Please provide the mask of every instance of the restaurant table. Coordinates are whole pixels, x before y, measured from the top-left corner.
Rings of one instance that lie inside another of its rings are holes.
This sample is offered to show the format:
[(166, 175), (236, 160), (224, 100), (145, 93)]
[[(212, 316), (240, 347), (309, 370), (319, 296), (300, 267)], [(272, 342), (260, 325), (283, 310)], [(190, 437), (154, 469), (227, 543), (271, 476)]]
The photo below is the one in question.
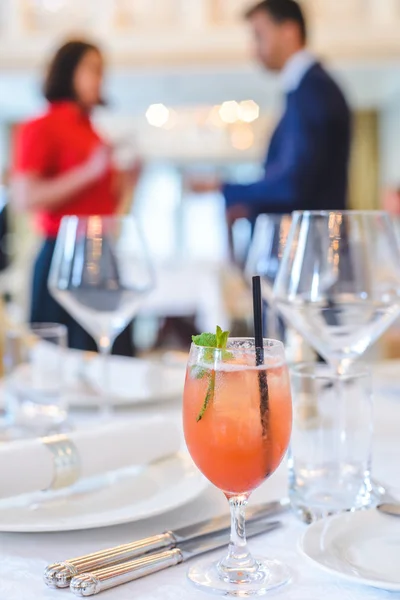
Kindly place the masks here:
[[(69, 591), (49, 589), (43, 583), (43, 572), (47, 564), (124, 543), (227, 512), (227, 503), (222, 494), (210, 486), (204, 494), (191, 504), (159, 517), (133, 524), (87, 531), (45, 534), (0, 534), (0, 600), (60, 600), (74, 597)], [(254, 554), (278, 559), (290, 566), (292, 573), (291, 584), (267, 595), (267, 598), (283, 598), (287, 600), (392, 600), (400, 598), (400, 594), (392, 593), (343, 581), (338, 577), (326, 574), (308, 562), (298, 551), (298, 541), (307, 528), (290, 513), (280, 517), (285, 527), (272, 533), (250, 540), (250, 548)], [(400, 498), (400, 394), (384, 395), (377, 393), (375, 415), (375, 439), (373, 475), (379, 481), (387, 484), (394, 495)], [(99, 595), (103, 600), (201, 600), (212, 596), (196, 589), (186, 578), (187, 563), (134, 582), (129, 583)], [(286, 466), (282, 465), (278, 472), (253, 495), (253, 503), (280, 498), (286, 495)], [(180, 419), (180, 407), (176, 405), (167, 409), (157, 407), (145, 412), (166, 411)], [(209, 555), (210, 560), (223, 554), (219, 551)]]

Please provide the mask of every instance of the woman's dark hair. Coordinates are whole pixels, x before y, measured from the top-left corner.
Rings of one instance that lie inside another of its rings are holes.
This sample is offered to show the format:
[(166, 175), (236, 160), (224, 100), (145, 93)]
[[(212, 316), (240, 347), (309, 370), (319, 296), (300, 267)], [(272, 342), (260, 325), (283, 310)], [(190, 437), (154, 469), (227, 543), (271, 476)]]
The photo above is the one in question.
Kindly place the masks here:
[[(50, 102), (66, 100), (77, 100), (73, 82), (75, 70), (87, 52), (94, 51), (101, 55), (100, 49), (95, 45), (88, 42), (78, 40), (65, 43), (55, 54), (49, 66), (43, 88), (45, 98)], [(99, 101), (100, 105), (104, 102)]]
[(245, 17), (248, 19), (260, 12), (266, 12), (276, 23), (293, 22), (298, 25), (303, 43), (307, 41), (307, 26), (305, 17), (301, 6), (294, 0), (264, 0), (251, 8), (245, 13)]

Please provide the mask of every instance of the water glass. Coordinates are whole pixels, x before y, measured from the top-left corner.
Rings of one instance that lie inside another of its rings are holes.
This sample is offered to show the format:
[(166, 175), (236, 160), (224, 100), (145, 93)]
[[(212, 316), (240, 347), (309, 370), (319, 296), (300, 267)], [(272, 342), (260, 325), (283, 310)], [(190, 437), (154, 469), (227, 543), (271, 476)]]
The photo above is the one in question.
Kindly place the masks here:
[(63, 385), (63, 366), (65, 362), (65, 353), (67, 346), (67, 329), (63, 325), (55, 324), (37, 324), (26, 330), (11, 330), (6, 332), (5, 341), (4, 362), (5, 376), (4, 389), (7, 425), (19, 436), (36, 435), (46, 435), (60, 431), (65, 424), (67, 415)]
[(364, 508), (372, 505), (374, 501), (370, 478), (372, 437), (373, 433), (373, 403), (371, 375), (366, 369), (360, 368), (341, 376), (334, 373), (328, 366), (321, 364), (303, 365), (291, 368), (291, 377), (294, 417), (292, 438), (289, 454), (289, 483), (292, 506), (302, 520), (309, 523), (321, 518), (344, 511)]

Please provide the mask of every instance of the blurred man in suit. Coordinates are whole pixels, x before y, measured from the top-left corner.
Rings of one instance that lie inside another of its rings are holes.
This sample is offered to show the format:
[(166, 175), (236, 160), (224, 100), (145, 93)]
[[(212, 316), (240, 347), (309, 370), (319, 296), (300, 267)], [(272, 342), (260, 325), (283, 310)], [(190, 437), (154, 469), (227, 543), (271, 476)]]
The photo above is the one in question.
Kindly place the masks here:
[(264, 0), (249, 10), (246, 15), (254, 35), (256, 56), (263, 66), (269, 70), (280, 73), (282, 85), (286, 95), (285, 111), (272, 137), (264, 165), (264, 176), (258, 181), (245, 185), (204, 181), (193, 182), (193, 191), (204, 192), (220, 188), (225, 198), (229, 223), (246, 216), (253, 222), (259, 213), (290, 213), (295, 210), (345, 209), (346, 202), (351, 135), (351, 115), (342, 91), (322, 66), (306, 48), (307, 40), (307, 25), (300, 5), (293, 0)]

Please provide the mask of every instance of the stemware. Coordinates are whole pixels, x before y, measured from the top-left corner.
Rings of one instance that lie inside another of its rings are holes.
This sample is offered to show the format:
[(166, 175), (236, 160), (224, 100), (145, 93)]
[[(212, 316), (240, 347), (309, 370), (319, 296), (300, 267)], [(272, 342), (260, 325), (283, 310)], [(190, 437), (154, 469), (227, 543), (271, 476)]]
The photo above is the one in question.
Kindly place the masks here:
[(274, 288), (274, 299), (277, 307), (286, 320), (292, 325), (339, 374), (345, 373), (354, 361), (366, 351), (400, 315), (400, 252), (393, 226), (388, 215), (384, 212), (364, 211), (321, 211), (294, 212), (291, 230)]
[(253, 339), (229, 339), (227, 350), (199, 347), (193, 344), (190, 353), (185, 384), (183, 417), (186, 443), (193, 460), (203, 474), (218, 488), (223, 491), (230, 504), (232, 520), (231, 540), (228, 555), (216, 564), (205, 561), (189, 570), (189, 577), (195, 585), (226, 596), (246, 597), (260, 595), (287, 582), (291, 578), (287, 568), (277, 561), (253, 558), (248, 549), (245, 534), (245, 507), (251, 492), (265, 481), (277, 469), (288, 447), (291, 432), (292, 418), (291, 394), (283, 344), (274, 340), (264, 340), (264, 364), (257, 368), (255, 343)]
[(261, 276), (262, 292), (263, 300), (267, 303), (268, 307), (266, 314), (266, 328), (270, 337), (279, 338), (282, 336), (282, 326), (274, 304), (273, 289), (289, 234), (292, 220), (291, 215), (278, 214), (274, 215), (262, 214), (257, 218), (246, 264), (245, 270), (246, 278), (250, 281), (254, 274)]
[[(154, 283), (153, 270), (139, 225), (133, 216), (115, 217), (105, 217), (93, 216), (81, 218), (76, 216), (68, 216), (62, 220), (49, 277), (49, 290), (54, 297), (88, 332), (96, 342), (100, 353), (104, 358), (103, 379), (103, 393), (106, 400), (108, 389), (108, 357), (116, 338), (134, 317), (147, 294), (152, 290)], [(109, 402), (102, 402), (105, 412), (109, 410)]]

